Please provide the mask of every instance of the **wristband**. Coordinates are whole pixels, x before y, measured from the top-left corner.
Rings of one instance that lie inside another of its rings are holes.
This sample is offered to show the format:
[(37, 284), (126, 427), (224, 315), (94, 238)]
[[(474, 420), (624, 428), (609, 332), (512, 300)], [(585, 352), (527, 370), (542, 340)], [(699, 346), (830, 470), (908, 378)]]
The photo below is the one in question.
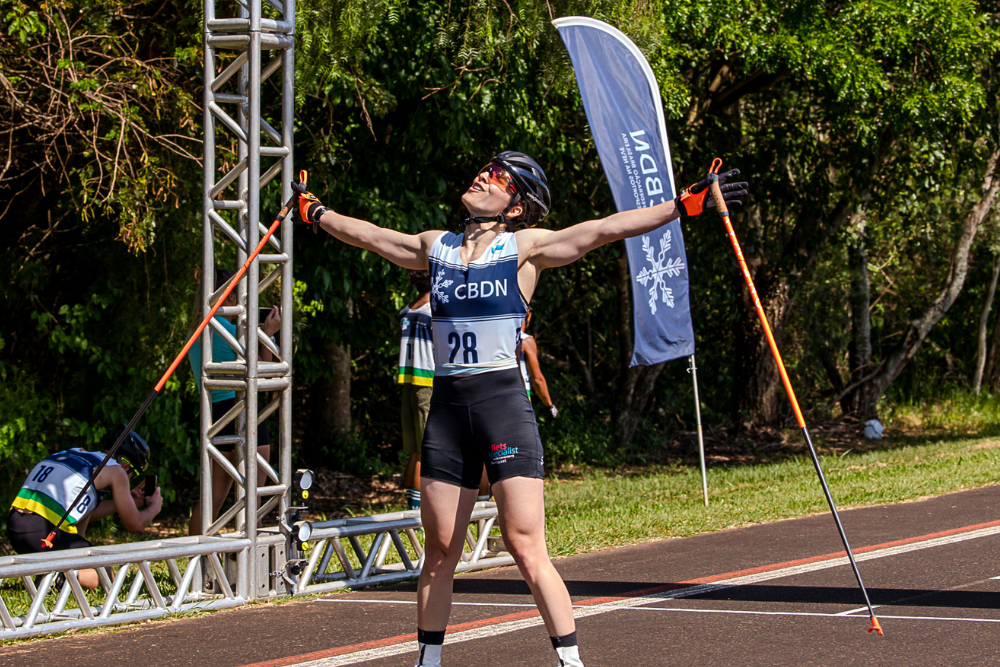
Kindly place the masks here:
[(699, 215), (703, 212), (705, 199), (709, 189), (705, 188), (696, 193), (692, 192), (700, 183), (691, 186), (683, 191), (679, 196), (675, 198), (675, 202), (684, 216), (695, 216)]

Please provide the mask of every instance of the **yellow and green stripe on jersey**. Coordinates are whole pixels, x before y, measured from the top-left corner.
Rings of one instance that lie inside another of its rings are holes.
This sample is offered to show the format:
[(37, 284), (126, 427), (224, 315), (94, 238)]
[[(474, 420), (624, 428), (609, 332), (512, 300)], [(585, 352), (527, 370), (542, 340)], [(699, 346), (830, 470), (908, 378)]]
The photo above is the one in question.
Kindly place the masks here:
[[(54, 454), (42, 460), (32, 469), (12, 504), (12, 508), (34, 513), (57, 525), (63, 514), (85, 485), (94, 469), (103, 459), (102, 454), (79, 449), (69, 449)], [(77, 534), (76, 524), (88, 515), (97, 505), (99, 498), (97, 491), (92, 486), (62, 524), (61, 531)], [(108, 465), (118, 465), (112, 458)]]
[(434, 371), (412, 367), (403, 367), (401, 366), (398, 371), (397, 384), (413, 384), (419, 386), (433, 386)]

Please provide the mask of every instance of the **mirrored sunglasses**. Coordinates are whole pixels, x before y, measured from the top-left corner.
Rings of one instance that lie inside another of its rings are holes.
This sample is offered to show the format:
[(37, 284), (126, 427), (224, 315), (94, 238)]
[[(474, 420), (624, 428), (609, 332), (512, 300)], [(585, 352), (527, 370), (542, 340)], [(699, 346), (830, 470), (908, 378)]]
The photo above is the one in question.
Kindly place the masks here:
[(517, 193), (517, 188), (510, 175), (503, 167), (494, 163), (490, 163), (480, 170), (480, 173), (486, 173), (489, 182), (495, 184), (505, 191), (509, 188), (512, 192)]

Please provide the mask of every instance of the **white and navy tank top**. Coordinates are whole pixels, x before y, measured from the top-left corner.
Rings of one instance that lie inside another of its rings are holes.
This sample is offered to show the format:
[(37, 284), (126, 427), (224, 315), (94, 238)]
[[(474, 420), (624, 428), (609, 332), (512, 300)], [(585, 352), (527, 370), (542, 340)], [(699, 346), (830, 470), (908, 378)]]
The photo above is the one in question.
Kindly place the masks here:
[(469, 375), (518, 367), (518, 350), (520, 326), (528, 312), (517, 282), (518, 254), (514, 233), (507, 232), (500, 233), (482, 256), (465, 266), (459, 258), (464, 235), (445, 232), (433, 242), (429, 257), (432, 285), (430, 302), (432, 311), (436, 376)]
[[(44, 459), (33, 468), (14, 501), (11, 507), (33, 512), (56, 524), (84, 486), (95, 468), (104, 458), (103, 454), (77, 449), (69, 449), (52, 455)], [(77, 533), (76, 524), (96, 508), (99, 501), (99, 493), (92, 486), (63, 523), (60, 530), (69, 533)], [(119, 465), (115, 459), (110, 459), (107, 466)]]
[(434, 349), (432, 338), (432, 320), (430, 302), (415, 309), (405, 306), (400, 310), (401, 328), (401, 336), (398, 375), (398, 384), (413, 384), (419, 386), (432, 386), (435, 366)]

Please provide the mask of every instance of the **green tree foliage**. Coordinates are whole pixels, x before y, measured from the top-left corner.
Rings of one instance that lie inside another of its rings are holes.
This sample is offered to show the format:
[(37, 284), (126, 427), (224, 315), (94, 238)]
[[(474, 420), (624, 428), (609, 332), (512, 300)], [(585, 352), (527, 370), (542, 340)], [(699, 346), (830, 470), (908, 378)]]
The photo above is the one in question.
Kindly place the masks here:
[[(645, 54), (660, 82), (679, 186), (699, 179), (717, 154), (750, 177), (753, 196), (735, 224), (805, 405), (830, 403), (850, 380), (850, 250), (863, 239), (870, 276), (873, 364), (888, 354), (901, 330), (935, 295), (950, 271), (950, 247), (981, 186), (984, 166), (997, 141), (997, 7), (958, 0), (882, 0), (878, 2), (695, 2), (684, 0), (563, 2), (299, 0), (296, 42), (296, 163), (310, 172), (310, 186), (335, 210), (407, 232), (457, 228), (460, 194), (489, 155), (509, 147), (532, 153), (546, 167), (557, 204), (545, 225), (557, 228), (614, 212), (566, 52), (549, 20), (574, 13), (606, 20), (630, 36)], [(201, 79), (200, 4), (191, 0), (131, 4), (77, 0), (33, 4), (0, 0), (0, 86), (9, 113), (0, 114), (0, 211), (7, 232), (0, 260), (5, 313), (0, 356), (5, 413), (0, 429), (0, 464), (16, 479), (40, 452), (69, 445), (94, 446), (109, 427), (130, 415), (186, 337), (200, 265), (200, 220), (199, 109)], [(399, 447), (396, 310), (413, 297), (402, 269), (324, 236), (296, 236), (296, 455), (301, 462), (365, 471), (393, 462)], [(665, 366), (633, 437), (614, 445), (617, 399), (631, 345), (620, 320), (619, 244), (597, 250), (570, 267), (544, 273), (532, 306), (543, 367), (563, 416), (542, 426), (550, 460), (614, 463), (648, 457), (693, 421), (692, 391), (683, 360)], [(774, 424), (788, 414), (725, 237), (716, 219), (705, 216), (685, 221), (705, 422), (713, 425), (748, 419)], [(188, 501), (192, 500), (197, 399), (184, 368), (142, 422), (164, 481)], [(907, 388), (967, 373), (982, 289), (962, 293), (900, 382)], [(331, 344), (352, 350), (354, 435), (344, 444), (318, 416)], [(974, 246), (969, 285), (974, 288), (990, 268), (986, 249)], [(263, 208), (276, 206), (276, 193), (268, 190)]]
[[(0, 433), (0, 462), (5, 476), (0, 491), (6, 499), (41, 455), (73, 445), (97, 450), (105, 433), (133, 413), (174, 354), (188, 326), (199, 248), (200, 165), (191, 156), (198, 153), (200, 138), (192, 120), (200, 67), (193, 55), (201, 24), (196, 11), (168, 11), (168, 5), (68, 0), (28, 4), (13, 0), (0, 1), (0, 131), (4, 152), (0, 162), (0, 215), (5, 233), (0, 251), (4, 321), (0, 335), (0, 390), (4, 405)], [(189, 374), (174, 379), (139, 429), (158, 447), (153, 464), (172, 499), (196, 473), (191, 441), (193, 408), (181, 389)]]

